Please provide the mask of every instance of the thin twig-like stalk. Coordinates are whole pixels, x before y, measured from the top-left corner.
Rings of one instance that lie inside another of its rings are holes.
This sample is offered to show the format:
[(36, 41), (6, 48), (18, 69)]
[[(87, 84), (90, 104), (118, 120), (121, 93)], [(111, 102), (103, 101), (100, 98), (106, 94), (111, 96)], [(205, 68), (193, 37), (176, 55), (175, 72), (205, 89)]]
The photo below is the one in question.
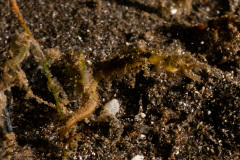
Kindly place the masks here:
[(18, 6), (16, 2), (16, 0), (11, 0), (10, 4), (13, 11), (19, 20), (21, 25), (29, 35), (31, 35), (31, 31), (29, 29), (25, 24), (25, 22), (22, 16)]

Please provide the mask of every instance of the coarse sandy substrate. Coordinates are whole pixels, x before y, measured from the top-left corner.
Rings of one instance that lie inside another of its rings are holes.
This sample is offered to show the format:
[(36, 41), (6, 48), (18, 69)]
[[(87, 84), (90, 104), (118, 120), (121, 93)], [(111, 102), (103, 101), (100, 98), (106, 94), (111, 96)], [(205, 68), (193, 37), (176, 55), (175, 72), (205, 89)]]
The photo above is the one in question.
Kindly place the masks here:
[[(36, 40), (45, 48), (55, 48), (64, 53), (68, 59), (59, 59), (52, 66), (51, 70), (54, 77), (64, 84), (61, 73), (62, 65), (71, 61), (71, 51), (80, 49), (86, 58), (87, 65), (95, 73), (99, 65), (116, 57), (121, 57), (127, 52), (135, 49), (139, 50), (166, 53), (171, 59), (171, 53), (179, 53), (190, 52), (192, 56), (212, 68), (209, 72), (197, 69), (197, 74), (201, 77), (201, 81), (195, 81), (184, 74), (175, 74), (163, 68), (156, 69), (151, 65), (146, 65), (127, 71), (112, 78), (105, 78), (100, 81), (98, 91), (100, 101), (97, 109), (87, 120), (78, 123), (74, 131), (79, 133), (79, 138), (68, 145), (67, 150), (59, 139), (56, 131), (59, 127), (58, 120), (59, 116), (54, 108), (46, 104), (40, 103), (35, 99), (26, 99), (26, 91), (16, 85), (6, 90), (0, 89), (1, 126), (0, 131), (0, 159), (36, 158), (55, 159), (65, 158), (72, 159), (131, 159), (137, 155), (142, 155), (146, 159), (239, 159), (240, 139), (240, 122), (239, 117), (240, 97), (240, 51), (239, 47), (240, 37), (239, 32), (240, 28), (239, 11), (240, 1), (232, 0), (211, 1), (203, 0), (183, 0), (179, 1), (143, 0), (60, 0), (52, 2), (45, 0), (32, 0), (28, 1), (18, 0), (18, 4), (25, 19)], [(16, 32), (24, 32), (10, 8), (7, 0), (0, 0), (0, 76), (3, 77), (3, 67), (11, 56), (9, 54), (11, 38)], [(33, 57), (29, 56), (21, 65), (22, 70), (26, 73), (31, 88), (34, 94), (50, 103), (54, 103), (53, 97), (47, 86), (47, 80)], [(103, 105), (115, 98), (120, 102), (120, 109), (115, 118), (104, 120), (99, 119)], [(68, 93), (68, 108), (74, 111), (78, 106), (78, 98)], [(6, 122), (10, 116), (13, 132), (9, 133)], [(3, 110), (8, 104), (9, 117)], [(7, 97), (7, 102), (3, 101)]]

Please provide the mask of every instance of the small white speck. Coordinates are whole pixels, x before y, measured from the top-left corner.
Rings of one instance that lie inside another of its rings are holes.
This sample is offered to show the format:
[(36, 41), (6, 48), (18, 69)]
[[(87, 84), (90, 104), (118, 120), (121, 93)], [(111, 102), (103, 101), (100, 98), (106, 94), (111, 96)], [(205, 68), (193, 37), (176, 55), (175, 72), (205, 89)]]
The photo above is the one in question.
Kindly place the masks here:
[(136, 155), (135, 157), (130, 160), (143, 160), (144, 158), (144, 156), (140, 155)]
[(177, 13), (177, 9), (173, 8), (172, 10), (171, 8), (171, 14), (174, 15)]
[(78, 38), (81, 42), (82, 41), (82, 37), (78, 36)]
[(208, 111), (208, 115), (212, 114), (211, 113), (211, 111)]
[(146, 137), (146, 135), (142, 134), (140, 135), (140, 139), (145, 139)]
[(143, 113), (141, 113), (141, 117), (144, 118), (147, 116)]
[(88, 47), (89, 51), (92, 51), (92, 48), (89, 47), (89, 49)]
[(177, 156), (179, 154), (179, 150), (177, 150), (176, 153)]
[(89, 60), (85, 61), (90, 65), (93, 63)]

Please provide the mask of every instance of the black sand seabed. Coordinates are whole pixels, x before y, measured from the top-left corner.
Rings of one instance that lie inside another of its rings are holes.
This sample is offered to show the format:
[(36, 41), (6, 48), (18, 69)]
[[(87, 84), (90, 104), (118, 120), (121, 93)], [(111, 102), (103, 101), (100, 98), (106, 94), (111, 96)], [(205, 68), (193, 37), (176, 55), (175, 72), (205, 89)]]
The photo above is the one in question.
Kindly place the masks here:
[[(116, 56), (124, 50), (131, 48), (138, 48), (140, 43), (145, 43), (147, 49), (161, 50), (165, 52), (174, 52), (178, 49), (182, 52), (191, 52), (195, 56), (202, 55), (206, 58), (205, 62), (212, 68), (210, 73), (203, 72), (197, 73), (202, 77), (202, 82), (195, 82), (191, 79), (183, 75), (176, 75), (165, 71), (155, 72), (150, 69), (138, 68), (119, 76), (116, 80), (105, 79), (101, 81), (99, 89), (100, 102), (99, 107), (88, 120), (79, 123), (79, 140), (70, 144), (69, 148), (64, 154), (62, 144), (57, 136), (55, 122), (56, 111), (48, 105), (38, 104), (37, 100), (25, 98), (25, 91), (16, 86), (4, 93), (10, 98), (11, 105), (9, 109), (13, 130), (11, 134), (5, 132), (4, 126), (0, 128), (0, 159), (24, 159), (28, 158), (59, 159), (65, 158), (72, 159), (130, 159), (140, 154), (146, 159), (240, 159), (240, 122), (239, 117), (240, 97), (240, 42), (240, 22), (239, 18), (240, 12), (240, 2), (235, 0), (210, 1), (206, 0), (184, 0), (174, 3), (174, 0), (168, 2), (155, 0), (151, 1), (145, 0), (61, 0), (55, 1), (39, 0), (17, 1), (24, 18), (33, 34), (43, 48), (56, 48), (65, 53), (80, 49), (86, 57), (90, 67)], [(6, 61), (10, 47), (11, 37), (16, 31), (21, 32), (23, 31), (17, 19), (10, 9), (8, 1), (0, 0), (0, 55), (1, 77), (3, 67)], [(103, 122), (96, 119), (100, 112), (102, 106), (114, 98), (120, 102), (120, 111), (117, 115), (118, 122)], [(35, 78), (30, 84), (34, 93), (47, 101), (55, 103), (47, 88), (42, 88), (46, 81), (41, 75), (39, 79)], [(21, 66), (27, 75), (32, 75), (37, 66), (29, 57)], [(53, 74), (60, 72), (52, 70)], [(2, 114), (2, 119), (7, 116)], [(16, 138), (5, 138), (12, 136)]]

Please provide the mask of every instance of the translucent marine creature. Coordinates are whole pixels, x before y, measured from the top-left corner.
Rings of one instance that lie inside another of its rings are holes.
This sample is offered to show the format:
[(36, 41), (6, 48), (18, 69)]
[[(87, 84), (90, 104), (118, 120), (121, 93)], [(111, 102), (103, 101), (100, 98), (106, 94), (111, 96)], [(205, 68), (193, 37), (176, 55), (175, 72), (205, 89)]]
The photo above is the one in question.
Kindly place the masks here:
[[(210, 67), (204, 63), (199, 62), (191, 53), (165, 52), (161, 52), (147, 51), (147, 49), (136, 49), (124, 51), (123, 53), (109, 60), (96, 64), (93, 69), (89, 69), (85, 64), (85, 59), (83, 55), (75, 53), (74, 52), (70, 54), (71, 58), (67, 60), (72, 62), (67, 62), (66, 57), (64, 57), (54, 49), (42, 50), (39, 44), (35, 39), (26, 25), (18, 8), (16, 1), (12, 0), (11, 5), (12, 9), (17, 16), (21, 24), (25, 30), (25, 32), (16, 36), (15, 42), (10, 51), (13, 52), (17, 52), (13, 58), (7, 61), (4, 67), (4, 75), (0, 84), (1, 89), (7, 89), (14, 85), (18, 86), (27, 91), (29, 97), (35, 98), (39, 102), (48, 104), (57, 110), (59, 114), (61, 114), (60, 128), (58, 132), (61, 139), (67, 143), (77, 136), (76, 132), (68, 136), (68, 134), (72, 127), (78, 122), (91, 115), (99, 104), (99, 98), (97, 90), (99, 82), (104, 78), (110, 77), (114, 79), (114, 75), (123, 73), (127, 70), (144, 65), (153, 65), (157, 69), (160, 67), (169, 72), (174, 74), (183, 75), (188, 77), (195, 81), (201, 81), (201, 77), (197, 74), (202, 70), (210, 71)], [(26, 75), (20, 66), (24, 59), (30, 55), (33, 55), (36, 61), (40, 63), (40, 65), (48, 81), (48, 86), (47, 86), (52, 93), (55, 99), (56, 105), (50, 103), (34, 95), (28, 83)], [(71, 88), (73, 91), (73, 95), (81, 96), (81, 103), (76, 110), (72, 111), (65, 106), (69, 103), (69, 101), (67, 93), (70, 93)], [(57, 81), (53, 76), (53, 71), (50, 70), (52, 63), (58, 59), (58, 56), (65, 60), (66, 62), (59, 62), (58, 66), (60, 71), (58, 74), (63, 75)], [(91, 70), (93, 70), (93, 74), (91, 74)]]
[[(158, 72), (160, 67), (161, 68), (170, 73), (182, 76), (185, 76), (195, 81), (201, 82), (201, 76), (197, 74), (200, 74), (204, 69), (207, 73), (211, 73), (211, 67), (205, 63), (199, 61), (189, 52), (182, 52), (174, 51), (170, 52), (154, 51), (143, 51), (140, 49), (132, 49), (124, 52), (122, 57), (117, 56), (107, 61), (101, 63), (96, 66), (94, 70), (94, 79), (98, 80), (128, 71), (133, 68), (138, 67), (144, 64), (153, 65), (156, 71)], [(205, 58), (200, 55), (198, 56), (205, 60)]]

